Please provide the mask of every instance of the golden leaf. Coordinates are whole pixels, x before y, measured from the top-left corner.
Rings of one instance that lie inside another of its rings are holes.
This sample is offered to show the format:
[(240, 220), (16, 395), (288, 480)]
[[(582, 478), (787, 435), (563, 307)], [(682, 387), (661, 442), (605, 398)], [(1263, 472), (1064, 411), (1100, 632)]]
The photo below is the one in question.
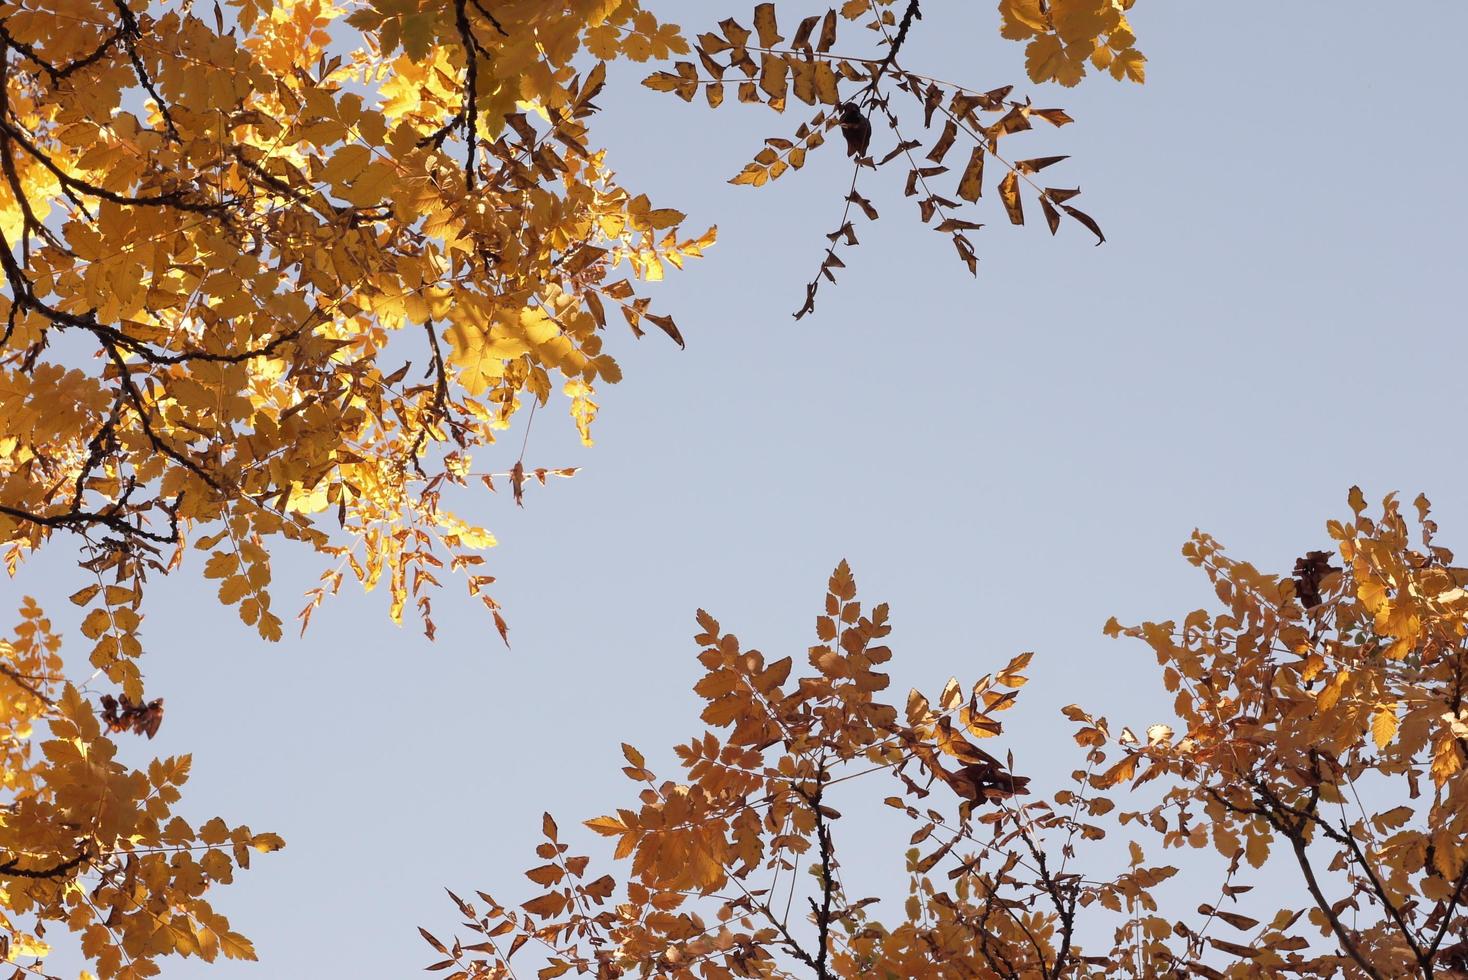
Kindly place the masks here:
[(1093, 42), (1100, 36), (1109, 32), (1120, 23), (1120, 12), (1113, 0), (1051, 0), (1049, 7), (1050, 19), (1059, 38), (1067, 45)]
[(1031, 79), (1037, 82), (1054, 81), (1068, 87), (1077, 85), (1085, 75), (1084, 61), (1075, 59), (1057, 35), (1046, 34), (1032, 40), (1026, 47), (1026, 69)]
[(1383, 750), (1390, 744), (1397, 734), (1399, 723), (1396, 704), (1387, 705), (1378, 705), (1373, 712), (1371, 722), (1371, 728), (1372, 736), (1378, 750)]
[(1022, 40), (1050, 31), (1050, 26), (1041, 4), (1041, 0), (1000, 0), (999, 7), (1002, 19), (1001, 35), (1010, 40)]

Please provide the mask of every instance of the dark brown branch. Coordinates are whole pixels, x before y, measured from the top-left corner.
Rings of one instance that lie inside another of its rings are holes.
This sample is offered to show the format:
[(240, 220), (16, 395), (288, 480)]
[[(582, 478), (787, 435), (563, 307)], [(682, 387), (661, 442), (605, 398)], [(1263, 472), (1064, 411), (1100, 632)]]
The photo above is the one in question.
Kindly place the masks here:
[(1394, 921), (1425, 974), (1431, 976), (1431, 954), (1424, 951), (1417, 936), (1407, 923), (1401, 910), (1387, 895), (1385, 888), (1348, 827), (1344, 826), (1339, 834), (1317, 819), (1316, 824), (1332, 840), (1347, 847), (1354, 862), (1362, 869), (1374, 892)]
[[(850, 187), (836, 231), (827, 236), (830, 242), (817, 275), (807, 284), (805, 302), (793, 315), (797, 321), (813, 311), (822, 276), (834, 282), (835, 278), (830, 269), (840, 266), (836, 254), (840, 238), (844, 235), (850, 244), (856, 242), (849, 221), (852, 202), (861, 168), (866, 158), (863, 151), (849, 151), (856, 158)], [(896, 36), (891, 40), (886, 54), (873, 70), (870, 78), (860, 94), (860, 107), (854, 102), (846, 103), (859, 114), (859, 122), (870, 134), (870, 116), (873, 102), (877, 97), (878, 86), (886, 72), (895, 62), (896, 57), (907, 38), (912, 22), (921, 18), (918, 0), (908, 0)]]
[(4, 20), (0, 20), (0, 42), (15, 50), (47, 74), (53, 84), (62, 80), (94, 64), (106, 55), (123, 38), (124, 28), (116, 28), (112, 34), (103, 39), (93, 51), (65, 65), (59, 66), (51, 64), (39, 55), (32, 46), (15, 38), (9, 33)]
[(441, 127), (430, 134), (418, 140), (416, 146), (420, 148), (431, 145), (435, 149), (440, 148), (450, 133), (461, 126), (464, 118), (464, 109), (462, 108), (447, 120)]
[(819, 289), (822, 275), (834, 282), (834, 274), (829, 271), (830, 267), (839, 263), (836, 253), (841, 238), (845, 236), (848, 244), (855, 244), (856, 240), (850, 221), (850, 214), (861, 169), (861, 157), (855, 160), (849, 189), (844, 202), (842, 214), (836, 230), (827, 235), (829, 243), (817, 274), (806, 286), (806, 297), (802, 307), (793, 313), (793, 318), (798, 320), (815, 310), (815, 299)]
[(1279, 828), (1290, 844), (1305, 878), (1307, 887), (1321, 912), (1327, 919), (1330, 926), (1342, 948), (1372, 980), (1386, 980), (1383, 976), (1368, 962), (1349, 935), (1323, 894), (1306, 851), (1305, 842), (1298, 833)]
[(134, 381), (131, 371), (117, 346), (105, 338), (99, 338), (111, 360), (117, 368), (122, 386), (138, 417), (141, 428), (154, 449), (183, 466), (221, 495), (229, 495), (222, 485), (196, 462), (173, 446), (156, 432), (141, 392)]
[[(466, 155), (464, 167), (466, 186), (470, 191), (474, 189), (476, 156), (478, 147), (477, 60), (480, 54), (489, 59), (493, 55), (478, 39), (469, 16), (467, 0), (454, 0), (455, 22), (466, 63), (461, 108), (437, 130), (418, 141), (418, 146), (441, 147), (447, 136), (457, 128), (462, 128), (466, 146)], [(502, 37), (510, 36), (499, 21), (479, 0), (472, 0), (474, 7)]]
[(818, 931), (818, 949), (814, 956), (802, 948), (788, 931), (784, 923), (775, 918), (767, 903), (763, 906), (767, 916), (780, 932), (786, 943), (789, 952), (814, 971), (818, 980), (833, 980), (826, 963), (829, 953), (829, 931), (831, 920), (831, 909), (834, 893), (834, 881), (831, 875), (831, 862), (834, 858), (831, 838), (826, 824), (821, 802), (825, 781), (825, 765), (823, 760), (818, 767), (816, 790), (809, 793), (794, 783), (789, 788), (811, 808), (815, 818), (821, 865), (822, 900), (819, 905), (812, 899), (808, 899)]
[(171, 506), (162, 507), (169, 516), (170, 528), (169, 534), (164, 535), (129, 522), (119, 515), (121, 504), (103, 511), (87, 511), (74, 507), (58, 514), (38, 514), (0, 504), (0, 513), (15, 519), (54, 529), (62, 529), (84, 535), (90, 527), (103, 526), (129, 539), (143, 539), (161, 544), (177, 544), (179, 540), (178, 521), (178, 510), (184, 496), (181, 492)]
[(68, 173), (29, 139), (20, 128), (3, 119), (0, 123), (0, 130), (17, 143), (54, 175), (65, 189), (120, 205), (143, 206), (165, 206), (191, 213), (224, 214), (234, 202), (199, 202), (187, 200), (182, 191), (151, 195), (128, 195), (109, 190)]
[(759, 907), (769, 921), (773, 924), (780, 934), (786, 950), (798, 960), (813, 969), (817, 969), (816, 959), (805, 950), (788, 930), (785, 924), (775, 917), (772, 910), (766, 904)]
[(323, 313), (318, 309), (313, 311), (296, 327), (278, 335), (262, 345), (228, 354), (218, 354), (202, 351), (190, 351), (174, 354), (162, 354), (113, 328), (95, 322), (82, 325), (99, 337), (125, 348), (151, 364), (164, 366), (181, 364), (196, 361), (233, 364), (240, 363), (259, 357), (269, 356), (285, 344), (296, 340), (313, 325), (313, 320)]
[(441, 348), (431, 320), (426, 320), (423, 325), (430, 345), (432, 358), (431, 369), (434, 380), (433, 405), (431, 414), (422, 420), (409, 453), (412, 464), (420, 477), (426, 476), (419, 461), (419, 455), (430, 428), (448, 415), (448, 382)]
[[(22, 213), (21, 244), (21, 264), (29, 266), (29, 245), (31, 233), (45, 227), (37, 220), (16, 169), (9, 139), (0, 140), (0, 166)], [(0, 116), (8, 111), (8, 101), (9, 61), (8, 52), (0, 52)], [(8, 327), (6, 334), (7, 341), (11, 332)]]
[(45, 694), (31, 683), (31, 679), (22, 674), (5, 664), (0, 663), (0, 674), (8, 678), (33, 697), (49, 706), (54, 706), (54, 700)]
[[(1249, 780), (1260, 798), (1262, 814), (1268, 823), (1289, 842), (1306, 882), (1307, 888), (1335, 935), (1341, 948), (1371, 980), (1386, 980), (1383, 976), (1366, 958), (1357, 946), (1324, 895), (1308, 855), (1304, 829), (1314, 819), (1312, 813), (1319, 791), (1312, 794), (1309, 810), (1298, 810), (1282, 803), (1264, 784), (1256, 780)], [(1293, 821), (1286, 819), (1287, 815), (1299, 814)]]
[(231, 148), (231, 154), (241, 167), (256, 177), (270, 189), (301, 204), (309, 203), (309, 194), (292, 186), (264, 169), (259, 163), (248, 158), (240, 147), (236, 146)]
[(116, 445), (117, 422), (122, 411), (123, 393), (118, 391), (109, 416), (87, 442), (87, 459), (78, 471), (72, 485), (72, 504), (68, 510), (58, 513), (34, 513), (0, 504), (0, 512), (31, 524), (84, 534), (93, 527), (105, 527), (129, 540), (140, 538), (162, 544), (179, 544), (179, 510), (184, 497), (180, 493), (171, 506), (163, 505), (163, 511), (169, 515), (169, 534), (160, 534), (136, 524), (130, 524), (123, 516), (135, 484), (129, 480), (121, 496), (102, 511), (87, 511), (82, 504), (92, 472)]
[(991, 889), (991, 900), (985, 903), (983, 916), (979, 921), (976, 931), (979, 938), (981, 952), (992, 969), (1007, 980), (1019, 980), (1020, 975), (1010, 958), (1005, 954), (1002, 945), (995, 944), (991, 952), (992, 935), (988, 928), (988, 921), (998, 903), (992, 899)]
[(7, 876), (34, 879), (47, 879), (65, 876), (81, 865), (91, 860), (92, 856), (88, 850), (84, 849), (75, 856), (61, 863), (48, 868), (36, 869), (19, 867), (20, 857), (14, 857), (0, 864), (0, 876)]
[(122, 393), (118, 391), (108, 417), (88, 442), (88, 457), (78, 472), (73, 488), (72, 510), (80, 509), (90, 475), (100, 465), (105, 454), (110, 450), (115, 448), (115, 432), (123, 404)]
[[(1075, 897), (1073, 891), (1068, 901), (1061, 891), (1060, 884), (1050, 872), (1044, 850), (1035, 843), (1027, 826), (1020, 829), (1020, 838), (1036, 863), (1040, 880), (1060, 920), (1061, 945), (1053, 967), (1045, 971), (1048, 977), (1057, 980), (1062, 976), (1069, 955), (1073, 937), (1074, 925)], [(1045, 969), (1043, 954), (1040, 965)]]
[[(1008, 915), (1017, 928), (1025, 935), (1035, 952), (1039, 963), (1042, 976), (1046, 974), (1045, 966), (1046, 958), (1043, 949), (1034, 933), (1014, 911), (1007, 902), (1000, 898), (995, 885), (984, 877), (975, 876), (977, 881), (987, 892), (989, 897), (988, 906), (996, 906)], [(1004, 957), (1006, 963), (1010, 963), (1008, 958)]]
[(822, 892), (821, 903), (817, 910), (816, 921), (818, 933), (818, 947), (814, 967), (818, 980), (832, 980), (827, 965), (829, 953), (829, 935), (834, 888), (831, 866), (834, 859), (832, 841), (822, 804), (826, 772), (824, 759), (817, 770), (815, 792), (807, 798), (814, 814), (821, 865), (820, 875)]
[(154, 100), (168, 132), (176, 142), (182, 142), (166, 102), (154, 86), (152, 81), (136, 50), (135, 40), (143, 35), (134, 14), (122, 0), (112, 0), (122, 20), (122, 41), (138, 81)]
[(472, 191), (474, 187), (474, 175), (477, 146), (477, 65), (479, 46), (469, 21), (464, 0), (455, 0), (456, 23), (463, 47), (466, 64), (464, 87), (462, 117), (466, 147), (466, 158), (464, 167), (466, 187)]
[[(245, 155), (241, 146), (231, 147), (231, 155), (248, 174), (252, 175), (269, 189), (302, 205), (313, 207), (330, 218), (344, 218), (350, 226), (356, 227), (366, 222), (386, 220), (391, 214), (391, 203), (384, 203), (367, 206), (338, 207), (325, 200), (318, 205), (313, 203), (310, 194), (285, 182)], [(419, 140), (418, 146), (426, 145), (430, 140)]]
[(907, 38), (912, 22), (921, 18), (918, 0), (908, 0), (895, 38), (891, 41), (886, 54), (878, 64), (864, 90), (864, 102), (875, 93), (877, 87), (886, 71), (895, 64), (895, 60)]
[[(227, 354), (219, 354), (196, 350), (170, 354), (163, 353), (124, 333), (97, 320), (93, 310), (80, 315), (60, 310), (36, 298), (16, 266), (10, 283), (23, 297), (21, 305), (39, 312), (60, 328), (80, 329), (91, 333), (104, 344), (116, 346), (136, 355), (150, 365), (167, 366), (199, 361), (231, 364), (244, 362), (257, 357), (269, 356), (285, 344), (294, 341), (314, 326), (314, 321), (326, 313), (321, 307), (313, 310), (295, 327), (259, 346)], [(4, 264), (9, 276), (14, 261), (6, 262), (7, 255), (0, 255), (0, 264)]]
[(93, 51), (70, 63), (57, 69), (53, 79), (58, 80), (64, 79), (91, 66), (108, 54), (115, 45), (123, 39), (124, 31), (120, 26), (109, 36), (102, 41)]
[(472, 0), (474, 6), (490, 23), (502, 37), (509, 38), (508, 34), (493, 13), (488, 10), (480, 0)]
[(1465, 865), (1454, 886), (1452, 894), (1443, 910), (1443, 918), (1434, 937), (1427, 950), (1427, 957), (1430, 970), (1435, 961), (1442, 943), (1448, 932), (1454, 916), (1463, 898), (1465, 890), (1468, 890), (1468, 865)]
[[(1431, 956), (1423, 951), (1418, 938), (1408, 925), (1400, 908), (1391, 900), (1378, 876), (1347, 825), (1338, 830), (1320, 819), (1312, 809), (1305, 810), (1289, 806), (1269, 792), (1268, 797), (1271, 805), (1295, 817), (1301, 832), (1307, 824), (1317, 829), (1330, 840), (1348, 851), (1352, 860), (1362, 871), (1372, 887), (1372, 891), (1391, 917), (1424, 972), (1429, 970)], [(1260, 793), (1267, 793), (1259, 783)]]

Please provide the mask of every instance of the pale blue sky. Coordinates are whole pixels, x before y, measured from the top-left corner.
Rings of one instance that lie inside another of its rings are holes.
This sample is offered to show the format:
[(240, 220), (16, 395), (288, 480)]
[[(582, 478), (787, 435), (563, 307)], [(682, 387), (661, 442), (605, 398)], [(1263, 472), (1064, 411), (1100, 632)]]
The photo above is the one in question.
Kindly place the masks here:
[[(990, 200), (975, 282), (944, 239), (918, 226), (897, 171), (862, 178), (881, 215), (810, 319), (791, 320), (837, 214), (849, 171), (832, 143), (801, 172), (759, 191), (724, 184), (768, 135), (788, 135), (801, 119), (729, 103), (718, 114), (634, 87), (635, 72), (615, 74), (596, 127), (626, 183), (689, 213), (689, 226), (719, 223), (720, 245), (653, 293), (684, 330), (689, 349), (611, 331), (627, 381), (603, 394), (596, 449), (580, 450), (560, 409), (537, 417), (526, 464), (585, 467), (575, 479), (529, 489), (524, 511), (500, 496), (467, 507), (501, 538), (491, 563), (513, 632), (510, 652), (455, 584), (437, 601), (438, 643), (387, 621), (385, 596), (346, 595), (318, 612), (307, 638), (265, 647), (195, 580), (154, 584), (146, 626), (149, 694), (167, 697), (168, 717), (151, 751), (195, 754), (183, 812), (281, 832), (290, 844), (213, 898), (262, 953), (257, 967), (169, 963), (164, 976), (394, 976), (432, 960), (414, 925), (447, 935), (457, 917), (441, 886), (523, 900), (544, 808), (566, 828), (629, 799), (618, 742), (637, 743), (660, 775), (674, 776), (670, 746), (698, 732), (692, 611), (701, 605), (771, 656), (804, 652), (830, 567), (849, 557), (865, 597), (893, 603), (896, 690), (976, 677), (1025, 649), (1038, 653), (1005, 741), (1025, 773), (1069, 770), (1076, 760), (1055, 708), (1075, 700), (1130, 724), (1157, 720), (1150, 652), (1100, 635), (1104, 620), (1179, 617), (1211, 595), (1177, 550), (1196, 525), (1268, 571), (1327, 543), (1322, 524), (1343, 511), (1347, 487), (1433, 497), (1448, 546), (1468, 539), (1461, 432), (1465, 195), (1460, 38), (1468, 34), (1468, 5), (1438, 0), (1401, 8), (1358, 0), (1204, 3), (1141, 0), (1132, 14), (1150, 75), (1144, 89), (1091, 77), (1077, 90), (1029, 86), (1038, 104), (1067, 107), (1078, 123), (1013, 138), (1019, 156), (1072, 153), (1049, 183), (1085, 188), (1079, 204), (1105, 226), (1105, 247), (1072, 224), (1052, 241), (1031, 201), (1033, 227), (1011, 228)], [(909, 68), (987, 88), (1023, 79), (1021, 46), (999, 40), (992, 4), (928, 3), (903, 59)], [(843, 805), (848, 881), (890, 882), (906, 845)], [(3, 590), (40, 595), (57, 614), (79, 580), (59, 544)], [(277, 604), (292, 612), (317, 566), (281, 555)], [(746, 7), (661, 3), (663, 13), (695, 31)], [(518, 427), (490, 466), (507, 468), (520, 442)]]

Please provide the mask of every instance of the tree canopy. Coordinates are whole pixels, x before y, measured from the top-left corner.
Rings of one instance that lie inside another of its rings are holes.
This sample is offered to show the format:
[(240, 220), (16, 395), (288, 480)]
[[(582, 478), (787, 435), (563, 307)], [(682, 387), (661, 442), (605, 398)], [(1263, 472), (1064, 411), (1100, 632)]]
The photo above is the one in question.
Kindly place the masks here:
[[(672, 61), (645, 84), (717, 107), (730, 89), (740, 101), (814, 112), (789, 138), (773, 137), (733, 181), (759, 185), (795, 168), (836, 129), (853, 159), (852, 187), (799, 314), (806, 314), (856, 238), (855, 216), (877, 217), (857, 185), (863, 170), (898, 166), (923, 221), (950, 239), (969, 270), (977, 270), (970, 211), (992, 182), (1007, 220), (1024, 222), (1023, 196), (1033, 193), (1053, 233), (1067, 216), (1100, 236), (1099, 226), (1071, 203), (1078, 190), (1042, 187), (1036, 176), (1065, 157), (1008, 158), (1000, 144), (1040, 120), (1059, 127), (1071, 117), (1016, 97), (1012, 86), (981, 93), (905, 71), (897, 56), (921, 9), (864, 0), (800, 20), (786, 39), (771, 3), (756, 6), (748, 29), (732, 17), (691, 41), (632, 0), (582, 0), (566, 5), (461, 0), (423, 5), (237, 2), (209, 13), (123, 4), (26, 4), (0, 15), (5, 105), (0, 108), (0, 229), (6, 288), (0, 403), (0, 541), (11, 569), (59, 532), (80, 534), (93, 566), (141, 597), (145, 572), (181, 567), (192, 543), (225, 603), (269, 640), (285, 628), (270, 589), (273, 542), (298, 541), (326, 558), (322, 585), (300, 617), (351, 573), (368, 588), (386, 581), (397, 620), (411, 601), (431, 632), (431, 590), (447, 570), (461, 574), (504, 630), (479, 553), (495, 539), (444, 505), (446, 488), (499, 479), (519, 494), (529, 474), (507, 452), (485, 467), (484, 453), (524, 404), (545, 405), (559, 387), (582, 439), (590, 443), (597, 387), (622, 377), (606, 342), (610, 317), (684, 341), (678, 326), (636, 290), (714, 244), (714, 229), (684, 233), (684, 214), (621, 187), (591, 131), (608, 59)], [(1142, 63), (1120, 1), (1001, 4), (1002, 33), (1027, 41), (1032, 77), (1075, 83), (1089, 63), (1140, 81)], [(91, 661), (138, 701), (140, 639), (122, 591), (92, 593)], [(869, 28), (870, 54), (834, 52), (841, 23)], [(873, 124), (892, 128), (896, 147), (871, 144)], [(961, 137), (970, 149), (944, 164)]]
[[(705, 611), (697, 614), (703, 731), (674, 747), (680, 774), (660, 778), (635, 746), (622, 746), (636, 795), (584, 824), (616, 844), (609, 872), (573, 852), (549, 813), (527, 886), (510, 901), (482, 891), (472, 903), (453, 895), (464, 922), (450, 943), (425, 930), (440, 969), (462, 978), (525, 976), (531, 961), (542, 978), (570, 975), (716, 980), (738, 977), (878, 978), (1279, 977), (1468, 977), (1468, 703), (1468, 574), (1439, 543), (1423, 497), (1411, 522), (1390, 495), (1375, 518), (1354, 489), (1350, 517), (1326, 525), (1333, 548), (1305, 553), (1289, 575), (1263, 573), (1197, 532), (1182, 551), (1213, 583), (1221, 608), (1105, 632), (1143, 640), (1158, 657), (1161, 684), (1176, 697), (1171, 722), (1120, 726), (1081, 704), (1061, 708), (1078, 748), (1073, 771), (1019, 772), (1001, 734), (1032, 664), (1026, 652), (969, 685), (953, 679), (933, 699), (913, 690), (902, 704), (889, 703), (888, 606), (863, 607), (845, 561), (832, 574), (807, 655), (772, 658), (745, 646)], [(905, 814), (915, 829), (886, 843), (906, 860), (906, 895), (867, 895), (847, 889), (842, 872), (882, 851), (870, 832), (842, 835), (842, 816), (881, 797), (860, 787), (885, 778), (885, 805)], [(1250, 894), (1265, 864), (1282, 864), (1298, 887)], [(1131, 859), (1113, 874), (1099, 842), (1123, 836)], [(1198, 856), (1166, 858), (1174, 850), (1216, 852), (1217, 878)]]
[[(12, 638), (0, 645), (6, 731), (0, 865), (5, 954), (43, 956), (45, 927), (66, 926), (101, 977), (153, 976), (163, 955), (252, 957), (252, 948), (203, 897), (281, 839), (215, 818), (196, 825), (174, 812), (190, 760), (162, 759), (135, 772), (117, 761), (115, 735), (155, 733), (165, 707), (142, 683), (147, 580), (178, 571), (217, 581), (219, 600), (268, 641), (281, 638), (290, 614), (301, 623), (348, 579), (387, 588), (392, 619), (416, 612), (431, 638), (433, 590), (456, 574), (507, 636), (483, 553), (495, 538), (448, 507), (454, 488), (524, 488), (573, 471), (526, 469), (523, 452), (494, 446), (518, 413), (562, 399), (583, 442), (590, 443), (598, 388), (622, 377), (608, 339), (619, 325), (685, 343), (679, 325), (654, 309), (644, 287), (711, 247), (715, 229), (685, 228), (684, 213), (620, 183), (594, 132), (609, 61), (649, 63), (648, 87), (717, 109), (725, 98), (803, 114), (791, 136), (773, 136), (733, 181), (758, 186), (796, 169), (833, 134), (851, 159), (852, 184), (797, 312), (806, 315), (875, 210), (858, 186), (868, 171), (897, 172), (921, 222), (951, 240), (963, 266), (976, 272), (980, 207), (1022, 225), (1028, 196), (1053, 234), (1066, 222), (1101, 237), (1072, 188), (1050, 187), (1037, 176), (1065, 158), (1011, 156), (1012, 140), (1038, 121), (1057, 127), (1071, 121), (1064, 109), (1038, 107), (1011, 86), (980, 92), (910, 71), (899, 55), (922, 16), (917, 0), (857, 0), (813, 13), (765, 3), (691, 36), (633, 0), (386, 0), (154, 4), (141, 0), (3, 0), (0, 9), (0, 257), (4, 270), (0, 347), (0, 548), (12, 577), (35, 551), (67, 542), (80, 552), (80, 642), (89, 668), (61, 658), (62, 639), (39, 603), (24, 599)], [(1139, 82), (1144, 71), (1122, 0), (1004, 0), (997, 23), (1004, 36), (1025, 43), (1030, 79), (1074, 85), (1090, 68)], [(321, 557), (321, 583), (292, 611), (272, 591), (272, 560), (293, 547)]]

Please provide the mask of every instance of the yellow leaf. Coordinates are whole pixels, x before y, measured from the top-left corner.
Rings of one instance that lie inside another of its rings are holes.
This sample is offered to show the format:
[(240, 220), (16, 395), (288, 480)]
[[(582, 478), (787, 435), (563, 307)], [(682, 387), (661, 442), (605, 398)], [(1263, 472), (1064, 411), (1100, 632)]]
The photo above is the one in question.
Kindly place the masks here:
[(1251, 867), (1258, 868), (1262, 867), (1267, 860), (1270, 849), (1270, 841), (1268, 836), (1262, 833), (1256, 834), (1250, 834), (1246, 835), (1245, 852), (1246, 858)]
[(1032, 80), (1037, 82), (1054, 81), (1067, 87), (1077, 85), (1085, 75), (1084, 61), (1071, 56), (1059, 37), (1052, 34), (1046, 34), (1031, 41), (1026, 50), (1026, 70)]
[(1372, 736), (1378, 750), (1384, 750), (1396, 735), (1399, 725), (1395, 704), (1378, 705), (1373, 713), (1371, 724)]
[(1378, 613), (1388, 602), (1388, 589), (1385, 583), (1375, 579), (1364, 579), (1357, 584), (1357, 596), (1371, 613)]
[(1051, 0), (1049, 7), (1050, 19), (1059, 38), (1067, 44), (1084, 44), (1089, 49), (1096, 38), (1110, 31), (1120, 23), (1120, 12), (1113, 0)]
[(535, 883), (547, 887), (555, 885), (561, 881), (565, 873), (560, 866), (553, 864), (547, 864), (525, 871), (525, 876)]
[(1341, 670), (1333, 676), (1329, 682), (1319, 693), (1316, 697), (1316, 708), (1322, 712), (1329, 712), (1336, 704), (1352, 674), (1347, 670)]
[(239, 564), (239, 556), (233, 552), (215, 551), (204, 566), (204, 577), (212, 579), (224, 578), (235, 572)]
[(585, 821), (584, 825), (604, 836), (613, 836), (626, 833), (628, 829), (617, 817), (604, 816)]
[(766, 54), (762, 56), (762, 66), (760, 74), (760, 87), (769, 96), (771, 107), (780, 108), (788, 92), (789, 76), (789, 66), (785, 59), (776, 55)]
[(1452, 776), (1462, 769), (1462, 757), (1456, 741), (1450, 732), (1443, 732), (1436, 741), (1431, 767), (1431, 772), (1435, 785), (1440, 787)]
[(453, 323), (446, 330), (444, 336), (450, 347), (448, 361), (458, 369), (458, 380), (470, 395), (480, 395), (493, 383), (504, 377), (506, 359), (528, 352), (529, 348), (522, 339), (501, 337), (491, 338), (484, 329), (461, 323)]
[(547, 919), (557, 916), (564, 910), (567, 900), (561, 892), (551, 892), (522, 903), (521, 907), (527, 912), (538, 917)]
[(22, 958), (43, 958), (51, 954), (51, 947), (45, 942), (32, 936), (22, 933), (16, 933), (9, 936), (8, 957), (11, 962), (16, 962)]
[(1019, 673), (1028, 666), (1033, 657), (1033, 652), (1024, 652), (1012, 659), (1000, 672), (995, 679), (998, 684), (1014, 688), (1023, 687), (1027, 682), (1027, 677)]
[[(238, 601), (250, 592), (249, 580), (244, 575), (231, 575), (222, 582), (218, 591), (218, 597), (220, 602), (226, 605), (231, 605)], [(253, 623), (253, 618), (249, 621)]]
[(1095, 780), (1097, 786), (1101, 788), (1107, 788), (1132, 779), (1135, 775), (1138, 756), (1129, 753), (1110, 767)]
[(226, 932), (220, 936), (219, 947), (227, 958), (253, 961), (257, 959), (253, 944), (245, 937), (235, 932)]
[(81, 631), (88, 639), (96, 639), (111, 628), (111, 618), (107, 610), (98, 608), (88, 613), (81, 625)]
[(102, 587), (95, 584), (84, 588), (76, 592), (70, 596), (70, 600), (74, 605), (83, 606), (90, 602), (99, 592)]
[(359, 144), (349, 144), (337, 150), (321, 173), (321, 178), (335, 185), (343, 184), (363, 173), (373, 154), (367, 146)]
[(1023, 40), (1049, 31), (1049, 24), (1041, 7), (1041, 0), (1000, 0), (999, 9), (1002, 19), (1001, 35), (1011, 40)]
[(1128, 48), (1117, 53), (1109, 66), (1109, 70), (1114, 77), (1119, 80), (1127, 79), (1140, 84), (1145, 82), (1145, 68), (1146, 58), (1134, 48)]

